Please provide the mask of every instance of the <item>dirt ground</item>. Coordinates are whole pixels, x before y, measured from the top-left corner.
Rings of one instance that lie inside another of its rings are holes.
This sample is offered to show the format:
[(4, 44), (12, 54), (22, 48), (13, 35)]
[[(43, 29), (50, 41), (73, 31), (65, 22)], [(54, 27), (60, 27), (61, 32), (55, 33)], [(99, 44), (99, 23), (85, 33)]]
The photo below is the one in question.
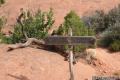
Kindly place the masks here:
[[(17, 49), (16, 50), (9, 52), (7, 52), (8, 45), (1, 44), (0, 47), (0, 80), (69, 80), (69, 66), (67, 61), (64, 61), (64, 57), (63, 57), (57, 53), (40, 49), (36, 49), (28, 47), (29, 48)], [(97, 57), (99, 61), (95, 61), (97, 62), (93, 65), (90, 65), (80, 59), (74, 67), (75, 80), (91, 80), (92, 76), (99, 75), (106, 76), (113, 75), (114, 72), (119, 72), (120, 70), (120, 56), (116, 56), (120, 54), (120, 52), (112, 54), (108, 53), (108, 51), (104, 49), (98, 48), (96, 49), (97, 55)]]
[[(69, 80), (69, 66), (67, 61), (64, 61), (64, 57), (55, 52), (48, 51), (40, 49), (36, 49), (28, 47), (28, 48), (19, 49), (9, 52), (7, 52), (8, 45), (2, 44), (0, 44), (0, 80)], [(77, 12), (77, 13), (80, 17), (84, 15), (86, 15), (93, 12), (93, 11), (102, 9), (103, 10), (106, 12), (116, 6), (120, 3), (120, 0), (73, 0), (6, 0), (6, 3), (0, 7), (0, 16), (3, 16), (7, 18), (7, 22), (5, 26), (4, 27), (3, 32), (5, 32), (7, 34), (8, 31), (13, 29), (14, 24), (15, 24), (17, 16), (19, 15), (20, 8), (28, 9), (34, 12), (39, 8), (45, 11), (49, 10), (50, 7), (53, 8), (54, 15), (55, 21), (56, 19), (55, 24), (52, 29), (56, 29), (58, 25), (62, 23), (64, 20), (64, 16), (71, 10), (73, 10)], [(120, 73), (120, 52), (116, 53), (111, 53), (105, 49), (100, 48), (96, 48), (97, 56), (98, 60), (93, 62), (91, 65), (87, 64), (84, 59), (80, 59), (74, 67), (75, 80), (91, 80), (92, 76), (98, 75), (107, 76), (112, 75), (117, 72), (118, 73)]]

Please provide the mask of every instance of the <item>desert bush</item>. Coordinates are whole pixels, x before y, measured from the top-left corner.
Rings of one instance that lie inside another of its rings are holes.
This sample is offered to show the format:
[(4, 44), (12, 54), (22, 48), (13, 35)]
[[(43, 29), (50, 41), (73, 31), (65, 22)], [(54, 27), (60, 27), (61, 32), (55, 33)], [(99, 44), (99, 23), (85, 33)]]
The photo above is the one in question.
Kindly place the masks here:
[(3, 26), (4, 22), (3, 17), (0, 17), (0, 33), (1, 31), (1, 30)]
[(82, 18), (84, 22), (85, 22), (87, 26), (91, 27), (95, 30), (96, 34), (99, 34), (100, 32), (100, 34), (106, 30), (108, 28), (113, 26), (118, 22), (120, 22), (120, 5), (117, 6), (119, 7), (116, 7), (111, 10), (106, 14), (105, 15), (104, 11), (100, 10), (101, 11), (95, 11), (92, 15), (86, 16), (85, 16)]
[(6, 19), (3, 15), (1, 18), (0, 16), (0, 33), (1, 31), (1, 30), (5, 24), (6, 23)]
[(117, 71), (113, 73), (113, 76), (118, 76), (119, 78), (120, 74), (120, 71)]
[[(68, 31), (70, 27), (72, 28), (73, 31), (73, 36), (86, 36), (86, 35), (94, 35), (94, 33), (91, 28), (85, 26), (84, 23), (80, 18), (74, 11), (69, 12), (65, 17), (64, 19), (65, 20), (64, 23), (59, 27), (58, 32), (59, 32), (60, 28), (63, 28), (63, 29), (61, 29), (61, 30), (63, 34), (62, 35), (68, 35)], [(62, 31), (63, 30), (63, 31)]]
[(100, 11), (96, 11), (92, 14), (88, 16), (83, 16), (82, 19), (84, 21), (86, 25), (87, 26), (93, 28), (93, 30), (94, 30), (96, 34), (98, 34), (104, 31), (108, 26), (106, 26), (106, 22), (105, 18), (106, 14), (101, 10)]
[(120, 51), (120, 40), (114, 40), (110, 45), (110, 50), (113, 51)]
[(0, 0), (0, 5), (5, 3), (5, 0)]
[(23, 31), (26, 32), (27, 36), (30, 38), (34, 37), (34, 38), (38, 39), (42, 39), (46, 37), (48, 34), (49, 29), (53, 26), (54, 21), (53, 18), (53, 13), (51, 8), (49, 12), (43, 12), (40, 10), (39, 10), (34, 14), (36, 15), (31, 14), (30, 11), (28, 11), (24, 12), (24, 16), (25, 16), (22, 21), (23, 26), (20, 25), (22, 24), (17, 23), (15, 26), (13, 34), (12, 33), (11, 37), (7, 38), (6, 39), (8, 43), (14, 43), (25, 42), (25, 35), (24, 37)]
[(108, 26), (113, 26), (118, 22), (119, 24), (120, 20), (120, 5), (119, 3), (118, 7), (116, 7), (109, 11), (107, 15), (106, 16), (106, 23), (107, 21), (106, 26), (110, 27)]
[(3, 32), (2, 34), (1, 30), (5, 24), (6, 23), (6, 19), (4, 17), (0, 17), (0, 44), (2, 41), (3, 36), (4, 38)]
[(102, 42), (100, 42), (101, 46), (106, 47), (108, 47), (109, 48), (110, 46), (110, 50), (115, 51), (120, 51), (120, 47), (119, 49), (120, 45), (120, 42), (119, 44), (120, 40), (120, 23), (116, 22), (118, 23), (116, 23), (112, 26), (105, 30), (101, 35), (102, 37), (100, 41)]
[[(84, 23), (80, 18), (74, 11), (70, 11), (64, 18), (64, 20), (65, 20), (63, 24), (62, 23), (56, 33), (57, 35), (61, 35), (65, 36), (69, 34), (68, 31), (69, 33), (69, 28), (72, 28), (73, 34), (73, 36), (87, 36), (94, 35), (94, 31), (90, 28), (85, 26)], [(81, 44), (82, 45), (76, 46), (75, 45), (74, 49), (76, 52), (80, 52), (86, 48), (85, 46)], [(68, 47), (69, 46), (65, 46), (66, 50)]]
[(92, 27), (96, 33), (96, 36), (100, 35), (99, 36), (100, 39), (98, 45), (100, 46), (110, 48), (108, 47), (112, 46), (113, 42), (115, 45), (115, 41), (120, 40), (120, 25), (119, 27), (120, 23), (120, 5), (117, 6), (119, 7), (116, 7), (111, 10), (106, 14), (102, 11), (97, 11), (92, 15), (88, 17), (84, 17), (83, 19), (87, 26)]

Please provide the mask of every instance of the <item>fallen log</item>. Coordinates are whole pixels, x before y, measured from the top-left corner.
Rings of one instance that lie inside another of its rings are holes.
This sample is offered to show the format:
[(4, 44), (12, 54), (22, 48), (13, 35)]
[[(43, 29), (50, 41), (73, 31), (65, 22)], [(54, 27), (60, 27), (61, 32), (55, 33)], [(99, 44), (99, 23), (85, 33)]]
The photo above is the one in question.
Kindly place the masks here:
[(46, 43), (42, 40), (39, 40), (35, 38), (28, 38), (26, 42), (24, 43), (20, 43), (15, 45), (11, 45), (9, 46), (7, 51), (11, 51), (15, 49), (28, 47), (29, 46), (34, 43), (38, 45), (44, 45)]

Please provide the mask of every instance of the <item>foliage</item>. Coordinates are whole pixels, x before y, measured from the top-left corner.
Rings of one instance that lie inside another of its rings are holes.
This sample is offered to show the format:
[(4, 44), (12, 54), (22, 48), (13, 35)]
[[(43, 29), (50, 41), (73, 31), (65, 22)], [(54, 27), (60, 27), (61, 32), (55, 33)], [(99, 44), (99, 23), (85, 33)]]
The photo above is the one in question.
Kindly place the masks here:
[(119, 44), (120, 40), (120, 23), (116, 22), (113, 26), (111, 26), (104, 31), (101, 35), (102, 36), (101, 43), (103, 47), (110, 47), (110, 50), (115, 51), (120, 51), (120, 50), (119, 46), (120, 48), (120, 42)]
[(96, 34), (98, 34), (104, 32), (106, 29), (115, 25), (115, 23), (120, 22), (120, 5), (117, 6), (119, 7), (115, 7), (115, 8), (111, 10), (106, 14), (101, 10), (99, 11), (97, 11), (93, 14), (87, 17), (85, 17), (87, 16), (83, 17), (83, 21), (87, 24), (86, 25), (91, 27), (95, 30)]
[(4, 17), (0, 17), (0, 43), (1, 43), (4, 36), (2, 32), (1, 31), (1, 30), (5, 24), (6, 23), (6, 19)]
[[(108, 47), (112, 46), (113, 42), (115, 44), (116, 42), (114, 41), (120, 40), (120, 25), (119, 27), (120, 23), (120, 5), (117, 6), (119, 7), (115, 7), (115, 8), (111, 10), (106, 14), (102, 11), (96, 11), (96, 13), (91, 16), (87, 17), (84, 17), (83, 19), (87, 26), (92, 27), (95, 31), (97, 35), (100, 35), (99, 45), (105, 47), (110, 48)], [(116, 45), (117, 47), (117, 44)]]
[(4, 21), (3, 17), (0, 17), (0, 32), (4, 24)]
[(73, 36), (81, 36), (90, 35), (94, 35), (94, 33), (91, 28), (85, 27), (85, 26), (83, 22), (77, 14), (73, 11), (72, 11), (68, 13), (66, 17), (65, 15), (65, 19), (64, 17), (65, 20), (63, 24), (59, 27), (58, 32), (58, 36), (59, 34), (62, 35), (68, 35), (68, 31), (70, 27), (72, 28), (73, 32)]
[(120, 51), (120, 40), (114, 40), (112, 44), (110, 46), (110, 50), (113, 51)]
[(30, 11), (25, 12), (24, 16), (26, 17), (22, 19), (24, 20), (22, 21), (23, 25), (22, 27), (19, 23), (16, 24), (14, 30), (13, 35), (9, 38), (8, 42), (9, 41), (8, 43), (14, 43), (23, 42), (25, 41), (25, 37), (23, 33), (22, 32), (22, 31), (26, 32), (27, 36), (30, 38), (35, 37), (33, 38), (41, 39), (47, 36), (48, 34), (49, 29), (51, 28), (54, 22), (53, 17), (53, 13), (51, 8), (49, 12), (43, 12), (40, 10), (39, 10), (34, 14), (36, 15), (31, 14)]
[(109, 12), (106, 16), (107, 24), (107, 26), (114, 26), (115, 24), (120, 22), (120, 5), (119, 3), (118, 7), (113, 8), (110, 12), (109, 10)]
[(0, 5), (5, 3), (5, 0), (0, 0)]
[(113, 73), (114, 76), (118, 76), (119, 78), (120, 74), (120, 71), (117, 71)]
[(105, 30), (107, 27), (105, 22), (106, 22), (105, 18), (106, 14), (101, 10), (99, 11), (97, 11), (93, 14), (87, 17), (88, 16), (85, 16), (82, 18), (86, 25), (87, 26), (93, 28), (96, 34), (98, 34)]
[[(90, 28), (85, 26), (83, 22), (81, 20), (79, 16), (73, 11), (69, 12), (65, 17), (64, 20), (65, 20), (63, 24), (62, 23), (56, 33), (58, 34), (56, 35), (64, 35), (65, 36), (69, 34), (68, 31), (69, 33), (69, 28), (71, 27), (73, 32), (73, 36), (87, 36), (94, 35), (94, 31)], [(75, 51), (82, 51), (80, 50), (86, 47), (82, 45), (81, 45), (79, 46), (75, 46)], [(69, 47), (65, 46), (66, 49)]]

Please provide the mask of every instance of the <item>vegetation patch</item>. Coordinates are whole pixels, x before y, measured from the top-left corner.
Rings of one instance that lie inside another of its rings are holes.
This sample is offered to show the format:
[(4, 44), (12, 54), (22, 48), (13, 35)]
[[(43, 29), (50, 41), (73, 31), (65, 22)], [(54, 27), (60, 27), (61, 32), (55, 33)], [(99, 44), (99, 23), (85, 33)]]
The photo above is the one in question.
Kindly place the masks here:
[(1, 31), (6, 22), (6, 19), (4, 17), (0, 17), (0, 44), (2, 41), (4, 36), (2, 32)]
[[(69, 36), (69, 28), (72, 28), (73, 36), (90, 36), (94, 35), (94, 30), (92, 28), (86, 27), (84, 23), (80, 18), (74, 11), (70, 11), (64, 18), (64, 20), (63, 24), (60, 25), (58, 30), (57, 31), (53, 31), (58, 35)], [(85, 50), (86, 46), (85, 46), (81, 44), (81, 45), (78, 46), (78, 45), (74, 47), (74, 52), (81, 52)], [(65, 50), (68, 49), (68, 46), (64, 46)]]
[[(12, 44), (17, 43), (21, 43), (22, 41), (22, 43), (26, 41), (26, 36), (25, 36), (26, 34), (28, 38), (32, 38), (41, 39), (45, 38), (48, 34), (49, 30), (53, 25), (54, 22), (52, 9), (51, 8), (49, 12), (43, 12), (40, 10), (39, 10), (34, 14), (36, 15), (31, 14), (31, 13), (30, 11), (26, 11), (26, 12), (22, 10), (21, 15), (17, 18), (21, 17), (21, 19), (17, 19), (19, 20), (16, 22), (19, 22), (15, 25), (13, 34), (9, 37), (8, 38), (6, 37), (4, 38), (4, 42), (9, 43), (14, 43)], [(21, 16), (22, 14), (22, 18)], [(24, 33), (25, 31), (25, 35)]]
[(0, 0), (0, 6), (5, 3), (5, 0)]
[(117, 71), (113, 73), (114, 76), (118, 76), (119, 78), (120, 74), (120, 71)]
[(88, 17), (84, 17), (83, 19), (86, 25), (93, 28), (95, 32), (97, 37), (99, 37), (99, 41), (98, 45), (99, 44), (98, 46), (100, 46), (108, 48), (113, 51), (120, 51), (119, 47), (120, 43), (119, 45), (120, 37), (120, 4), (119, 6), (113, 9), (106, 14), (102, 11), (96, 11), (93, 15)]
[[(64, 22), (59, 26), (58, 30), (53, 31), (52, 35), (56, 35), (69, 36), (69, 28), (72, 28), (73, 34), (73, 36), (97, 36), (98, 40), (98, 46), (107, 48), (111, 50), (112, 51), (120, 51), (120, 31), (120, 4), (119, 6), (113, 9), (106, 14), (102, 11), (96, 11), (93, 15), (89, 16), (84, 16), (86, 17), (80, 18), (74, 11), (70, 11), (64, 18)], [(46, 12), (41, 12), (43, 11), (39, 10), (34, 14), (33, 14), (29, 11), (25, 11), (21, 10), (22, 17), (23, 18), (19, 20), (18, 18), (17, 22), (14, 27), (14, 31), (12, 35), (9, 37), (2, 37), (2, 41), (6, 43), (21, 43), (26, 42), (26, 34), (28, 38), (30, 38), (43, 39), (47, 36), (50, 29), (53, 25), (55, 20), (53, 18), (53, 13), (51, 8), (50, 11)], [(81, 45), (78, 46), (78, 45), (74, 47), (74, 51), (77, 52), (82, 52), (83, 49), (83, 52), (86, 47), (87, 46), (85, 46), (81, 44)], [(1, 18), (0, 21), (0, 29), (3, 24), (3, 20)], [(68, 49), (68, 46), (64, 45), (66, 46), (62, 46), (65, 50)], [(93, 46), (91, 47), (96, 47), (94, 46)]]

